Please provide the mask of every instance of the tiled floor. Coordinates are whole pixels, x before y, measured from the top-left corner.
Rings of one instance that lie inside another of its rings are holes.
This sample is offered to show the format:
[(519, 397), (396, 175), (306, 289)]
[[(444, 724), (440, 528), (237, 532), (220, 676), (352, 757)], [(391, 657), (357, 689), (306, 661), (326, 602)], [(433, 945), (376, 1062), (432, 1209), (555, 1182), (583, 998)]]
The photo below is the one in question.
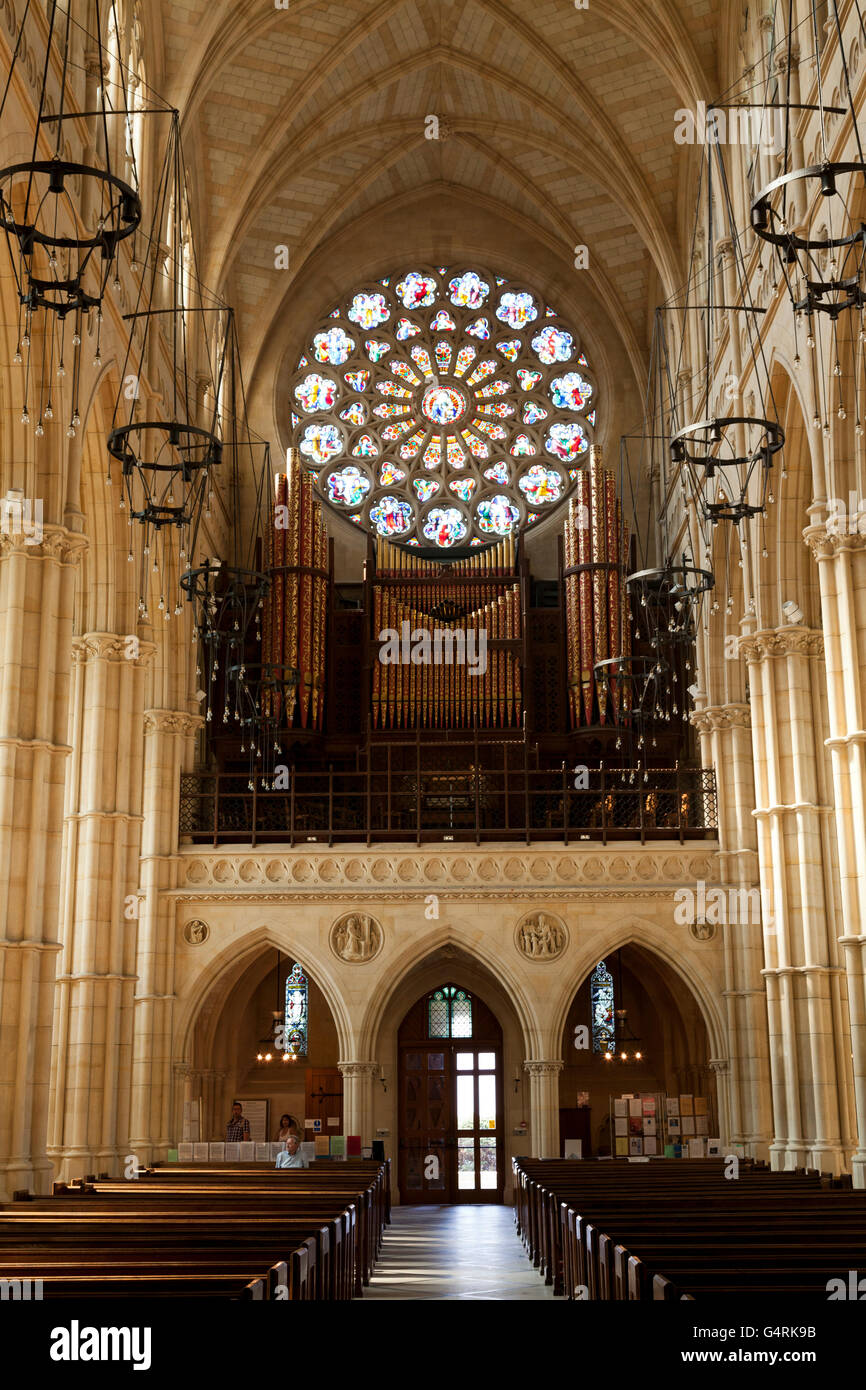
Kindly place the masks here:
[(532, 1266), (515, 1231), (512, 1207), (488, 1205), (458, 1206), (397, 1206), (392, 1211), (392, 1225), (386, 1229), (382, 1254), (363, 1298), (400, 1300), (459, 1299), (492, 1300), (553, 1300), (552, 1291)]

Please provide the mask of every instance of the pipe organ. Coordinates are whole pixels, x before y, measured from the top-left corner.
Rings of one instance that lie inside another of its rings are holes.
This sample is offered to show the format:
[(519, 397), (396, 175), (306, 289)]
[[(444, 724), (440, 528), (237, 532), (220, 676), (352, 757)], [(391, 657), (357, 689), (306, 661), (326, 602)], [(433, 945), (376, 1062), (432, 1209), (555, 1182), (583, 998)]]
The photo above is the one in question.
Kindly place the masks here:
[(522, 715), (521, 653), (522, 644), (521, 581), (516, 573), (514, 541), (509, 536), (494, 546), (452, 563), (431, 561), (377, 538), (375, 577), (372, 590), (374, 641), (380, 644), (372, 661), (372, 724), (374, 729), (489, 729), (519, 727)]

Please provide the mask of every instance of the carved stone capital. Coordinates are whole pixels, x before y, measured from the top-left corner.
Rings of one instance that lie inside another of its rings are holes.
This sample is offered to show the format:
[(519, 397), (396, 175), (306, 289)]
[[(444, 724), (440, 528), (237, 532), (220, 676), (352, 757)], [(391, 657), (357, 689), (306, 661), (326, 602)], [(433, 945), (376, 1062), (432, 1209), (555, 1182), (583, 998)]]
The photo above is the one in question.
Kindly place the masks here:
[(161, 732), (186, 736), (195, 732), (204, 724), (203, 716), (190, 714), (182, 711), (162, 710), (147, 710), (144, 715), (144, 726), (146, 734)]
[(524, 1061), (524, 1070), (534, 1077), (547, 1076), (552, 1076), (557, 1074), (564, 1068), (564, 1061), (561, 1059), (553, 1059), (551, 1060), (528, 1060)]
[(785, 658), (791, 655), (799, 655), (809, 658), (822, 658), (824, 654), (824, 639), (822, 630), (812, 629), (793, 625), (773, 630), (766, 630), (747, 635), (739, 639), (739, 652), (748, 662), (753, 663), (775, 658)]
[(72, 662), (82, 664), (94, 660), (116, 661), (129, 661), (135, 665), (144, 665), (156, 651), (156, 644), (142, 641), (134, 634), (127, 635), (98, 632), (91, 632), (74, 637), (72, 647)]
[(719, 1058), (709, 1058), (707, 1064), (710, 1070), (718, 1075), (724, 1075), (731, 1071), (731, 1064), (729, 1059)]
[(64, 565), (75, 566), (88, 546), (86, 535), (72, 532), (63, 527), (45, 524), (41, 529), (41, 538), (37, 540), (35, 535), (25, 534), (23, 530), (0, 531), (0, 561), (13, 553), (22, 553), (32, 559), (53, 559)]
[(749, 704), (739, 703), (732, 703), (724, 705), (708, 707), (702, 710), (693, 712), (690, 716), (690, 722), (701, 733), (738, 727), (749, 729), (751, 725), (751, 713)]
[(841, 552), (854, 552), (866, 549), (866, 534), (862, 534), (858, 531), (850, 533), (841, 529), (830, 528), (825, 524), (806, 527), (803, 531), (803, 538), (817, 561), (833, 558)]
[(376, 1061), (338, 1061), (338, 1067), (344, 1079), (376, 1079), (381, 1069), (380, 1063)]

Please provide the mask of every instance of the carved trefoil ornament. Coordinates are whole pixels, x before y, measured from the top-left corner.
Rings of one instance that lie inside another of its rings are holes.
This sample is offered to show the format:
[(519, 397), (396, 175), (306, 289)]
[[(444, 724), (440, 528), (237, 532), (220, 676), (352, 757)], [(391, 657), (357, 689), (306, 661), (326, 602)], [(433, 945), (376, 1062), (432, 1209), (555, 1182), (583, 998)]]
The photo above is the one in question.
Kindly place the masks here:
[(516, 927), (515, 938), (517, 949), (529, 960), (550, 961), (558, 958), (566, 948), (568, 941), (567, 929), (559, 918), (547, 911), (541, 911), (526, 915)]
[(348, 913), (338, 919), (331, 928), (330, 939), (331, 949), (338, 958), (347, 963), (366, 963), (372, 960), (381, 949), (383, 942), (383, 933), (381, 925), (370, 914), (358, 913)]

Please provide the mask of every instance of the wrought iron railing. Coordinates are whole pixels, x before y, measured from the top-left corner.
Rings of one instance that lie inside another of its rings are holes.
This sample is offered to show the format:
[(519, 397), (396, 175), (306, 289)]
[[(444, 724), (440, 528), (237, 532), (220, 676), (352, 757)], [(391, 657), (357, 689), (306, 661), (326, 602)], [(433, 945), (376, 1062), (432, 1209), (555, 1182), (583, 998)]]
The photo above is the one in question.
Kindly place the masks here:
[(526, 764), (493, 768), (470, 765), (458, 770), (407, 769), (389, 755), (385, 767), (319, 772), (286, 770), (287, 787), (277, 790), (250, 789), (246, 775), (202, 772), (182, 775), (179, 830), (182, 843), (211, 844), (397, 842), (575, 841), (698, 839), (714, 837), (718, 828), (715, 774), (709, 769), (678, 767), (642, 772), (596, 767), (576, 777), (572, 768), (540, 769)]

